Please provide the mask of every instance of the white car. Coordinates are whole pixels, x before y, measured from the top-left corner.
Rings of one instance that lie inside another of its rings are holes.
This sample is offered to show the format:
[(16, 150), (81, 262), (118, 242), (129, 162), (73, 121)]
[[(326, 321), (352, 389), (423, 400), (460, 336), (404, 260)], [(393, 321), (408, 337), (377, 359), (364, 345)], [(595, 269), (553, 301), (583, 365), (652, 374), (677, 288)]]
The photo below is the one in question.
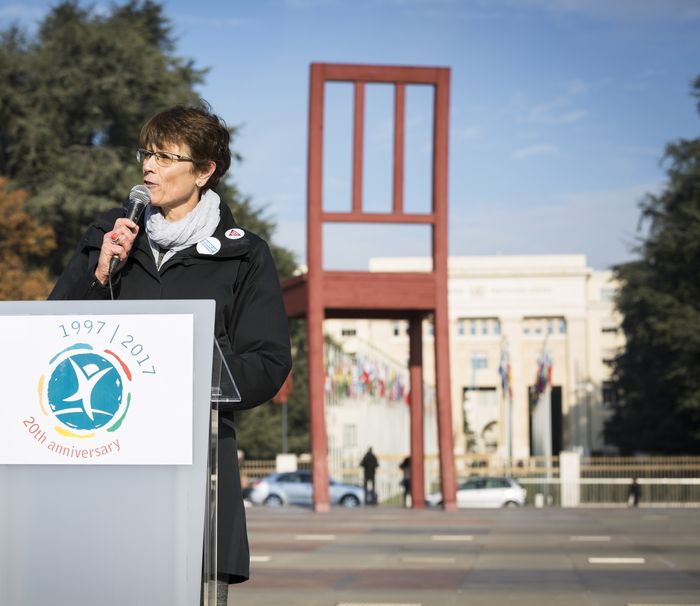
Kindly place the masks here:
[[(473, 477), (458, 485), (456, 496), (458, 508), (494, 508), (508, 506), (524, 506), (526, 499), (526, 492), (515, 479), (504, 477)], [(430, 506), (439, 506), (443, 501), (441, 492), (436, 492), (426, 496), (426, 503)]]

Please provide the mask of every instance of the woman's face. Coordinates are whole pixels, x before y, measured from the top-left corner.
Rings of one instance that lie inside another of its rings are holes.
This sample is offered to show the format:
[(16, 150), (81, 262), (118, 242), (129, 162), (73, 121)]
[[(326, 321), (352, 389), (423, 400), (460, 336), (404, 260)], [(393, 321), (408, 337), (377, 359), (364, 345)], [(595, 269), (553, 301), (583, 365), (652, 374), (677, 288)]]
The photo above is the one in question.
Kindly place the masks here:
[[(142, 167), (144, 183), (151, 193), (151, 204), (160, 208), (167, 220), (178, 220), (182, 218), (195, 207), (199, 200), (201, 187), (205, 184), (211, 171), (197, 171), (191, 161), (174, 161), (168, 166), (161, 166), (155, 156), (151, 156), (143, 161)], [(168, 143), (159, 148), (153, 148), (148, 151), (167, 152), (191, 159), (189, 147), (185, 144)]]

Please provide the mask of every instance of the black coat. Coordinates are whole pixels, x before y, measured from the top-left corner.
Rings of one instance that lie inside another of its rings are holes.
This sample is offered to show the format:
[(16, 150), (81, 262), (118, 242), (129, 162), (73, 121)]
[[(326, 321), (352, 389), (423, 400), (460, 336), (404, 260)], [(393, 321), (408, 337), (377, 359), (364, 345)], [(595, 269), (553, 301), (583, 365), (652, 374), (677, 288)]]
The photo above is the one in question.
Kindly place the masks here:
[[(267, 244), (248, 230), (240, 239), (229, 239), (225, 233), (236, 226), (230, 210), (223, 202), (220, 206), (221, 220), (213, 236), (222, 246), (215, 254), (199, 253), (195, 245), (177, 253), (158, 269), (142, 226), (130, 255), (114, 284), (114, 299), (214, 299), (216, 303), (215, 334), (241, 393), (242, 401), (236, 408), (250, 408), (270, 400), (280, 388), (291, 368), (291, 357), (288, 327), (277, 272)], [(249, 577), (249, 552), (237, 457), (237, 449), (232, 410), (221, 409), (219, 414), (218, 571), (231, 575), (231, 582), (242, 582)], [(50, 295), (50, 299), (74, 300), (109, 299), (109, 289), (96, 282), (94, 273), (105, 233), (111, 231), (117, 218), (125, 214), (117, 208), (100, 215), (88, 229)]]

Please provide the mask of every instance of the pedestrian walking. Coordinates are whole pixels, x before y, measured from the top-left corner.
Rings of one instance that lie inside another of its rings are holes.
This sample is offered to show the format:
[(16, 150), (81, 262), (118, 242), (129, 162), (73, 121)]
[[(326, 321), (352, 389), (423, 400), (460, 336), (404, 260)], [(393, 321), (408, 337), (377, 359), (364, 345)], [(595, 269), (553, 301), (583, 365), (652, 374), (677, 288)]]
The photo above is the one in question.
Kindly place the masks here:
[(411, 457), (407, 456), (399, 466), (403, 475), (401, 482), (404, 491), (403, 498), (403, 505), (407, 508), (411, 506)]
[(370, 446), (359, 464), (363, 469), (363, 470), (365, 505), (377, 505), (377, 498), (375, 480), (376, 469), (378, 468), (379, 464), (377, 459)]
[(638, 506), (641, 494), (641, 488), (636, 477), (633, 477), (631, 483), (629, 487), (628, 496), (628, 506), (632, 507), (636, 507)]

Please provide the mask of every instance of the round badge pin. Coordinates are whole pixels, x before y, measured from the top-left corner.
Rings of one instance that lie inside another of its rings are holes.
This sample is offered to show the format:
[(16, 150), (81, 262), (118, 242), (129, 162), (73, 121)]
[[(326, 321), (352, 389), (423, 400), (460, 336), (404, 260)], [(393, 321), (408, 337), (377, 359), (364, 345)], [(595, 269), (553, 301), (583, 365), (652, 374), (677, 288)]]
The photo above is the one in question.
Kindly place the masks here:
[(220, 250), (221, 246), (221, 242), (217, 238), (213, 237), (208, 237), (198, 243), (196, 247), (197, 252), (204, 255), (214, 255)]
[(236, 240), (241, 238), (245, 235), (245, 231), (240, 228), (233, 228), (225, 231), (225, 236), (229, 239)]

